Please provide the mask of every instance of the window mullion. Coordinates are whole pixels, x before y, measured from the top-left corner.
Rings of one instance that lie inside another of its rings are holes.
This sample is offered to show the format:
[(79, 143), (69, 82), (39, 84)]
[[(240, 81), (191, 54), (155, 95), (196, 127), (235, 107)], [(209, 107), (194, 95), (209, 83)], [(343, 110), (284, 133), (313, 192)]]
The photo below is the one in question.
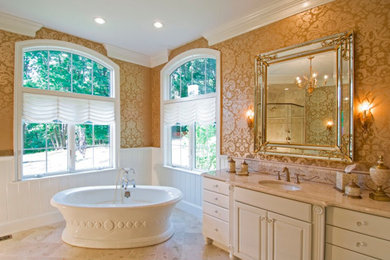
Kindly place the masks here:
[(71, 58), (70, 63), (70, 68), (71, 82), (70, 81), (71, 85), (70, 85), (71, 87), (70, 92), (73, 93), (73, 55), (71, 52), (70, 57), (71, 55), (70, 60)]
[(45, 124), (45, 171), (44, 175), (46, 175), (48, 172), (48, 137), (47, 139), (48, 135), (48, 124)]
[(45, 89), (50, 90), (50, 66), (49, 68), (50, 64), (50, 51), (49, 49), (47, 56), (47, 88)]
[(75, 125), (73, 124), (69, 124), (68, 129), (68, 147), (67, 151), (68, 159), (68, 171), (73, 172), (75, 171), (76, 151), (75, 138)]
[(92, 158), (93, 168), (95, 168), (95, 133), (94, 129), (95, 125), (93, 122), (92, 127)]
[(207, 92), (207, 86), (206, 88), (207, 84), (207, 63), (208, 59), (206, 58), (205, 57), (204, 68), (204, 94), (208, 93)]
[(190, 169), (193, 170), (195, 169), (195, 150), (195, 146), (196, 142), (195, 140), (196, 136), (195, 129), (195, 124), (197, 123), (193, 123), (191, 124), (190, 139)]
[(167, 151), (168, 155), (167, 162), (170, 166), (173, 166), (172, 161), (172, 151), (173, 147), (172, 142), (172, 127), (162, 126), (166, 129), (166, 133), (167, 143), (170, 145), (167, 145)]

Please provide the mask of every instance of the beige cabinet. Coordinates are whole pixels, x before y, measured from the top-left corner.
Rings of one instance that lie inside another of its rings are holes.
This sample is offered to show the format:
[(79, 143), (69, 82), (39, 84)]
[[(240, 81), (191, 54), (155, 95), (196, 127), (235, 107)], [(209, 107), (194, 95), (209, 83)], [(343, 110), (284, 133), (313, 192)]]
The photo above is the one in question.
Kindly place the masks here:
[(335, 207), (329, 207), (327, 210), (326, 235), (326, 260), (338, 260), (373, 259), (390, 260), (390, 219), (382, 217), (354, 211)]
[(233, 233), (235, 242), (234, 247), (234, 254), (239, 257), (243, 259), (260, 260), (266, 260), (267, 228), (267, 224), (266, 220), (267, 216), (267, 211), (262, 209), (244, 204), (239, 202), (235, 202), (234, 211), (234, 218), (235, 220)]
[(229, 184), (221, 181), (209, 178), (203, 178), (203, 227), (202, 231), (205, 238), (208, 243), (214, 243), (219, 246), (229, 251), (230, 245), (230, 226), (229, 228), (230, 210), (229, 212), (230, 207)]
[[(270, 195), (239, 188), (235, 189), (234, 214), (234, 230), (233, 234), (234, 240), (234, 255), (244, 260), (312, 260), (312, 251), (312, 223), (300, 220), (293, 217), (300, 216), (306, 219), (310, 215), (311, 209), (311, 205), (306, 203), (296, 204), (297, 202)], [(278, 209), (272, 205), (287, 205), (279, 210), (286, 214), (286, 209), (290, 208), (285, 216), (269, 210), (269, 208)], [(294, 205), (302, 211), (298, 211), (289, 205), (289, 202)], [(249, 200), (255, 205), (247, 205)]]
[(277, 260), (281, 259), (296, 260), (307, 260), (311, 259), (311, 223), (309, 223), (281, 215), (272, 212), (268, 212), (267, 222), (268, 240), (267, 238), (268, 256), (267, 260)]

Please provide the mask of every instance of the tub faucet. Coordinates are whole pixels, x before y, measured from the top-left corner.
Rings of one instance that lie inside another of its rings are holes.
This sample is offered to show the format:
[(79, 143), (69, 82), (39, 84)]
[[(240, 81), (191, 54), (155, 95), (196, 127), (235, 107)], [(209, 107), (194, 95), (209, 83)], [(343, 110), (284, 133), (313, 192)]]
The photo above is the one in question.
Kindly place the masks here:
[(125, 168), (121, 169), (123, 172), (121, 180), (121, 187), (126, 191), (128, 189), (128, 185), (131, 184), (133, 187), (134, 188), (136, 187), (135, 178), (130, 179), (129, 173), (132, 172), (133, 175), (135, 175), (135, 170), (132, 168)]

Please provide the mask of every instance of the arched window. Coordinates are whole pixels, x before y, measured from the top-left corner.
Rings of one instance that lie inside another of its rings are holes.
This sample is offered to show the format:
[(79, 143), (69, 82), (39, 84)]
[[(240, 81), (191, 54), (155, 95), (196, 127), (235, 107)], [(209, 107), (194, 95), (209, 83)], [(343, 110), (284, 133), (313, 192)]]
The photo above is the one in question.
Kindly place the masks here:
[(108, 169), (117, 167), (117, 157), (116, 153), (119, 137), (119, 67), (103, 55), (82, 46), (66, 42), (51, 40), (34, 40), (16, 43), (15, 88), (15, 146), (17, 161), (18, 179), (34, 178), (52, 175), (100, 169)]
[(217, 168), (219, 149), (219, 105), (220, 73), (220, 55), (218, 51), (210, 49), (193, 49), (177, 56), (168, 63), (161, 72), (161, 111), (162, 147), (164, 155), (164, 165), (194, 171), (212, 170)]

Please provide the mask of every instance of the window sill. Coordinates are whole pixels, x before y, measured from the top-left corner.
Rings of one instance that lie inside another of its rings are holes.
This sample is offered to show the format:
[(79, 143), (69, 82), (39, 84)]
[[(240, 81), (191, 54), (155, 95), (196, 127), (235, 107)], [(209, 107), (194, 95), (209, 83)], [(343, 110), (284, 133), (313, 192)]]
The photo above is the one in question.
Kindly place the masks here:
[(13, 181), (14, 183), (21, 182), (38, 181), (47, 179), (58, 178), (68, 177), (73, 176), (77, 176), (87, 174), (95, 174), (93, 173), (101, 174), (118, 170), (118, 168), (104, 168), (106, 169), (95, 170), (91, 169), (91, 170), (82, 171), (78, 172), (73, 172), (61, 173), (59, 174), (46, 176), (33, 178), (26, 178), (18, 180)]
[(167, 165), (163, 165), (162, 167), (169, 170), (172, 170), (188, 174), (198, 175), (202, 175), (204, 173), (209, 171), (203, 171), (191, 170), (178, 167), (175, 167)]

